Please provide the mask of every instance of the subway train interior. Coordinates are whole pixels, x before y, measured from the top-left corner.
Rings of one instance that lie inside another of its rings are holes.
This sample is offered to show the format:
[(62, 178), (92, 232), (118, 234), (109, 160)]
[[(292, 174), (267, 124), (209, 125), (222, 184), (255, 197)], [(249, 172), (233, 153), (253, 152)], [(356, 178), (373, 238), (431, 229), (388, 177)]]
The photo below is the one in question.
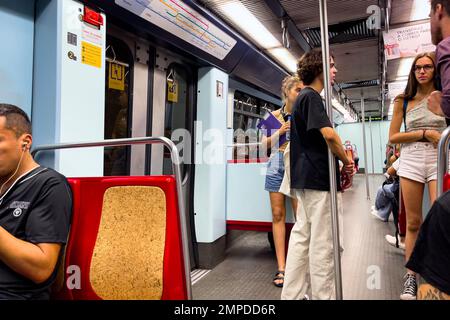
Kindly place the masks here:
[[(59, 272), (51, 288), (52, 299), (73, 300), (180, 300), (280, 300), (284, 278), (277, 260), (273, 220), (273, 205), (265, 186), (268, 163), (276, 152), (263, 146), (264, 134), (260, 124), (284, 106), (281, 84), (287, 76), (296, 76), (298, 60), (305, 54), (320, 49), (335, 62), (336, 80), (325, 87), (321, 95), (329, 117), (349, 158), (356, 162), (356, 174), (347, 180), (342, 196), (343, 210), (338, 224), (337, 208), (331, 208), (334, 248), (334, 298), (349, 300), (399, 300), (405, 284), (405, 250), (397, 234), (397, 220), (391, 215), (381, 221), (375, 209), (377, 192), (385, 181), (391, 157), (399, 154), (399, 145), (390, 142), (389, 131), (394, 113), (394, 98), (404, 92), (416, 54), (435, 51), (430, 34), (430, 0), (7, 0), (0, 0), (0, 38), (4, 44), (0, 53), (0, 102), (19, 106), (29, 115), (32, 125), (32, 156), (41, 165), (53, 169), (67, 177), (72, 190), (73, 204), (70, 234), (57, 267)], [(286, 196), (283, 246), (289, 259), (289, 234), (299, 219)], [(421, 208), (424, 220), (432, 205), (426, 184)], [(398, 198), (400, 215), (405, 215), (405, 205)], [(332, 184), (330, 198), (341, 193)], [(316, 295), (309, 289), (306, 297), (314, 299)], [(436, 179), (445, 179), (441, 169)]]

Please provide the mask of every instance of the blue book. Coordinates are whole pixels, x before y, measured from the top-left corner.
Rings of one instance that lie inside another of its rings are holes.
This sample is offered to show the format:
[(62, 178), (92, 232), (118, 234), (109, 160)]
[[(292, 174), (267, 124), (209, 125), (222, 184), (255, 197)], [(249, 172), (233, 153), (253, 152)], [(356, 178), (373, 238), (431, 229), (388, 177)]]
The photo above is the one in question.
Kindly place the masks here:
[[(272, 136), (282, 125), (282, 124), (271, 112), (267, 112), (257, 125), (258, 129), (263, 130), (264, 134), (268, 137)], [(286, 138), (286, 134), (284, 134), (280, 136), (279, 141), (279, 146), (281, 146), (287, 141)]]

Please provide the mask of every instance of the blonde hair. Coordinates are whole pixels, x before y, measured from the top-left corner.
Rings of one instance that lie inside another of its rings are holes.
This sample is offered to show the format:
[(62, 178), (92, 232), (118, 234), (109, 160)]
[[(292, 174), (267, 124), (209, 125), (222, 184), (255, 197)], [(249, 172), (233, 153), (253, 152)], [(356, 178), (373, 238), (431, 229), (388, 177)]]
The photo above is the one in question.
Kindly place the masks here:
[(297, 83), (301, 83), (301, 80), (297, 77), (292, 76), (288, 76), (283, 79), (281, 87), (281, 97), (284, 104), (288, 96), (288, 92), (293, 88), (293, 86), (297, 84)]

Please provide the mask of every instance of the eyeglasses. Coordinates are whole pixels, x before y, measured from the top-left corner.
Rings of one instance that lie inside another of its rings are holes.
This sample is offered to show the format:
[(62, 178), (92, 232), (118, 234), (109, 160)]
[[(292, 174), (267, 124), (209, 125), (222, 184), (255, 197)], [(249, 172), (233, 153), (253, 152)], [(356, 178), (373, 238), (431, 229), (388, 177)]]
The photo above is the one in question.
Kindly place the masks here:
[(414, 69), (415, 72), (420, 72), (422, 69), (427, 72), (430, 71), (432, 71), (434, 68), (434, 66), (430, 64), (426, 64), (428, 65), (422, 65), (424, 66), (419, 65), (415, 65), (413, 69)]

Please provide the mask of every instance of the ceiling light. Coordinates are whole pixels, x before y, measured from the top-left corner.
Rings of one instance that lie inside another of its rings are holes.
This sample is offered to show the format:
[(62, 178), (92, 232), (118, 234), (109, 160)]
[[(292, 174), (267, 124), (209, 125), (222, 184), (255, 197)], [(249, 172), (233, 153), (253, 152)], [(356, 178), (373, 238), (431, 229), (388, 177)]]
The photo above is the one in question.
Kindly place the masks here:
[(292, 73), (295, 73), (297, 69), (297, 61), (295, 58), (287, 49), (283, 48), (275, 48), (277, 49), (272, 49), (268, 50), (269, 54), (271, 55), (281, 63), (288, 70)]
[(240, 1), (230, 1), (218, 6), (219, 10), (242, 32), (248, 35), (253, 40), (270, 55), (286, 68), (290, 73), (295, 73), (297, 68), (297, 60), (273, 35)]
[(415, 21), (427, 19), (429, 18), (430, 8), (430, 4), (429, 0), (414, 0), (412, 6), (410, 16), (408, 20), (409, 21)]
[(262, 47), (266, 49), (281, 47), (281, 44), (265, 27), (240, 1), (231, 1), (226, 3), (219, 6), (220, 11), (232, 21), (243, 32), (250, 36), (254, 40)]
[(352, 117), (352, 116), (348, 110), (335, 98), (333, 96), (332, 101), (332, 105), (334, 109), (341, 113), (344, 117), (344, 123), (355, 122), (357, 121)]

